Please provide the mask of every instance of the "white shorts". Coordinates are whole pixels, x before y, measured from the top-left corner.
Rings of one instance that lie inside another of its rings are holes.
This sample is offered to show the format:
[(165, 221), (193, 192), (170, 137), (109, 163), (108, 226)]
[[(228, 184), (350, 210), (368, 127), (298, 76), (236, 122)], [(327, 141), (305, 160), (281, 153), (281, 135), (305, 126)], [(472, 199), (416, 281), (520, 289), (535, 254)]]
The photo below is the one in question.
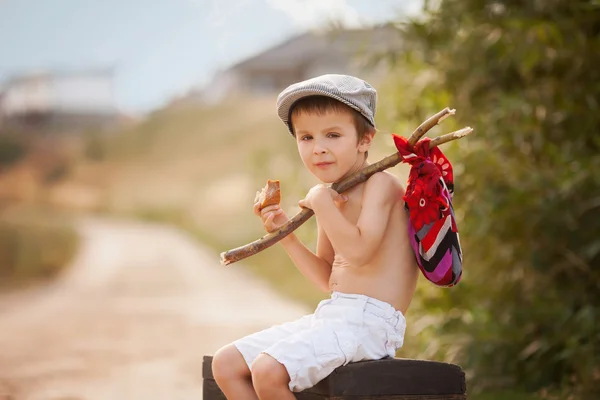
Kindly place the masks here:
[(307, 315), (297, 320), (272, 327), (239, 339), (233, 343), (243, 356), (250, 369), (253, 362), (260, 353), (266, 353), (284, 365), (291, 379), (289, 384), (290, 390), (298, 392), (311, 387), (332, 373), (335, 368), (353, 362), (378, 359), (395, 356), (395, 351), (403, 345), (406, 322), (403, 314), (388, 303), (364, 295), (333, 292), (330, 299), (321, 301), (313, 314)]

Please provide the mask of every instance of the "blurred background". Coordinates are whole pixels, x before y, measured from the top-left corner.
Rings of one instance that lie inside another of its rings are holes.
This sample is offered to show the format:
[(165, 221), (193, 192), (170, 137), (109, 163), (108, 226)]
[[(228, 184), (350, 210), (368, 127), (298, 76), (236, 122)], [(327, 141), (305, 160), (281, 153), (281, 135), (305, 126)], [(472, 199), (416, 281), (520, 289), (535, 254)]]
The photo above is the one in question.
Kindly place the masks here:
[[(297, 272), (279, 245), (229, 267), (219, 266), (219, 253), (262, 237), (262, 225), (252, 212), (253, 197), (269, 178), (281, 180), (284, 210), (291, 216), (300, 210), (296, 204), (317, 181), (304, 170), (294, 143), (275, 113), (275, 96), (288, 84), (325, 73), (359, 74), (378, 89), (378, 134), (370, 158), (373, 162), (395, 152), (390, 132), (408, 136), (424, 119), (449, 105), (458, 114), (430, 132), (431, 137), (469, 125), (475, 129), (471, 136), (442, 146), (455, 167), (455, 203), (464, 254), (464, 277), (458, 286), (443, 290), (422, 279), (408, 314), (408, 335), (398, 356), (454, 362), (467, 372), (469, 399), (600, 399), (600, 163), (600, 3), (596, 0), (505, 1), (449, 0), (278, 0), (64, 1), (0, 0), (0, 399), (77, 399), (200, 398), (202, 356), (244, 333), (301, 315), (325, 297)], [(296, 232), (314, 250), (316, 236), (314, 218)], [(400, 165), (390, 171), (406, 180), (408, 167)]]

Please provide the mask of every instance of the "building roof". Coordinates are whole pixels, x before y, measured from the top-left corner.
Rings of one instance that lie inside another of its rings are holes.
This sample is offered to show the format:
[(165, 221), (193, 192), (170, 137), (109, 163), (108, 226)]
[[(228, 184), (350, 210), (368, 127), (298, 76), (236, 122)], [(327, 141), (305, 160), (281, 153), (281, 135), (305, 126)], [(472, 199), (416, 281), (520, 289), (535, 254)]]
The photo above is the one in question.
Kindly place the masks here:
[(277, 70), (294, 68), (313, 59), (321, 57), (344, 56), (349, 57), (361, 52), (368, 53), (399, 49), (400, 43), (400, 37), (396, 28), (390, 25), (385, 25), (377, 27), (364, 29), (351, 29), (335, 30), (325, 33), (307, 32), (289, 39), (278, 45), (240, 62), (232, 66), (229, 70), (240, 71), (260, 69)]
[(114, 68), (104, 68), (102, 69), (92, 69), (69, 71), (32, 71), (14, 75), (3, 82), (0, 86), (0, 90), (7, 89), (12, 86), (34, 81), (81, 77), (103, 77), (112, 79), (114, 76)]

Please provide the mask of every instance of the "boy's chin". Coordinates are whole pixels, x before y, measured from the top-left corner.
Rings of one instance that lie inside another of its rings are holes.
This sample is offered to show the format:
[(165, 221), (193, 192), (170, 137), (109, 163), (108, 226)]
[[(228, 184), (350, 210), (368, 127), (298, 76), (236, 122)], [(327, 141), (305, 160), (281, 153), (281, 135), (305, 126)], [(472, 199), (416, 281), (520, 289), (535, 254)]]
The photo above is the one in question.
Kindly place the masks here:
[(342, 179), (342, 176), (330, 176), (315, 174), (313, 174), (316, 178), (324, 184), (332, 184)]

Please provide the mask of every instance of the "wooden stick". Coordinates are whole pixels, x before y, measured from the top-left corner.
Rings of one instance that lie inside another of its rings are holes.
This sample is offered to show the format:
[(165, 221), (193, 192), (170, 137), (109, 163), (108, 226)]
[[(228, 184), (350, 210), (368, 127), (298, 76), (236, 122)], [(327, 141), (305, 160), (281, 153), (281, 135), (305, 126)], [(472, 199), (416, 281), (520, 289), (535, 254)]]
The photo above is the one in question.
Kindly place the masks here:
[(424, 135), (433, 127), (441, 122), (448, 117), (455, 114), (456, 109), (451, 109), (447, 107), (440, 111), (423, 122), (411, 135), (408, 140), (409, 146), (414, 146), (420, 138)]
[[(291, 233), (314, 215), (313, 209), (304, 208), (278, 229), (250, 243), (240, 247), (229, 250), (220, 254), (220, 261), (222, 265), (228, 265), (246, 258), (259, 252), (273, 245)], [(376, 173), (392, 167), (403, 161), (401, 156), (398, 152), (370, 165), (339, 182), (333, 184), (331, 188), (341, 193), (360, 183), (364, 182), (371, 176)], [(446, 108), (427, 120), (419, 126), (411, 136), (409, 140), (413, 139), (414, 143), (435, 125), (448, 116), (454, 114), (454, 110)], [(436, 147), (437, 145), (461, 138), (472, 132), (472, 128), (467, 127), (460, 130), (438, 137), (430, 142), (430, 148)]]
[(430, 141), (430, 148), (432, 148), (448, 142), (454, 140), (459, 139), (473, 132), (473, 128), (469, 127), (465, 127), (457, 131), (452, 132), (435, 138)]

